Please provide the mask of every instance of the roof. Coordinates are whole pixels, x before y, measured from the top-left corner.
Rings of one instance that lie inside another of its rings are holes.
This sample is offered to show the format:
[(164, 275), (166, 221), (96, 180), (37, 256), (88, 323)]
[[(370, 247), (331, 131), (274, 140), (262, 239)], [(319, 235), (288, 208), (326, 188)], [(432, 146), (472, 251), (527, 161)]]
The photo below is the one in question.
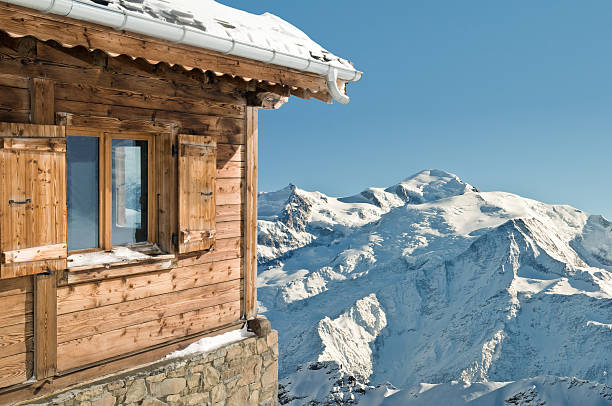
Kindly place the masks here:
[(170, 1), (158, 0), (83, 0), (90, 3), (103, 4), (110, 8), (146, 14), (156, 19), (166, 22), (190, 27), (219, 36), (292, 55), (315, 59), (324, 62), (336, 62), (344, 68), (355, 71), (353, 65), (347, 60), (333, 54), (309, 38), (305, 33), (286, 21), (270, 13), (256, 15), (224, 5), (212, 0), (174, 0)]
[(184, 44), (267, 63), (286, 67), (327, 77), (330, 93), (339, 101), (348, 102), (348, 97), (342, 92), (338, 93), (337, 79), (345, 82), (358, 81), (362, 74), (347, 60), (333, 54), (312, 40), (303, 32), (291, 24), (270, 13), (256, 15), (221, 4), (213, 0), (7, 0), (11, 3), (80, 20), (96, 23), (118, 29), (159, 38), (180, 44)]

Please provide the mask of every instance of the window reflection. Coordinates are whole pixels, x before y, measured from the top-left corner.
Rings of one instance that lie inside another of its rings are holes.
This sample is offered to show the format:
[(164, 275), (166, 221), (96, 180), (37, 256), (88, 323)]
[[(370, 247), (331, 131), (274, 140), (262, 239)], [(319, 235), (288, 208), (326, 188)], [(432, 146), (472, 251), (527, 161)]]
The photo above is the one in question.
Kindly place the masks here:
[(112, 139), (112, 245), (124, 245), (147, 241), (148, 173), (148, 148), (147, 141)]
[(67, 236), (68, 250), (77, 250), (99, 248), (99, 139), (95, 137), (75, 136), (67, 136), (67, 149), (66, 153), (67, 165)]

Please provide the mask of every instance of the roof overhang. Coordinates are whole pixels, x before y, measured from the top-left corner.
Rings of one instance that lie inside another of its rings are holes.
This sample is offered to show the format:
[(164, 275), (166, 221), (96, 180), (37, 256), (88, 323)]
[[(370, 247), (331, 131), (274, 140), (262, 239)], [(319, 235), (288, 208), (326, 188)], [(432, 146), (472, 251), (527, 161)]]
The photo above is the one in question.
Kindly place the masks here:
[[(147, 21), (147, 24), (157, 24), (161, 27), (156, 31), (150, 26), (142, 29), (142, 22), (133, 24), (132, 28), (125, 23), (129, 20), (127, 13), (123, 25), (130, 30), (120, 30), (109, 28), (108, 17), (103, 13), (121, 13), (104, 9), (98, 10), (87, 4), (90, 13), (101, 13), (99, 16), (85, 18), (84, 11), (76, 14), (79, 19), (44, 12), (31, 8), (36, 3), (39, 7), (46, 1), (34, 0), (11, 0), (0, 4), (0, 28), (13, 36), (33, 36), (41, 40), (54, 40), (67, 47), (83, 46), (91, 50), (99, 49), (112, 55), (124, 54), (134, 58), (143, 58), (152, 63), (163, 62), (180, 65), (188, 69), (196, 68), (265, 82), (287, 88), (286, 93), (305, 98), (311, 97), (330, 103), (335, 99), (345, 104), (349, 101), (345, 90), (347, 82), (360, 80), (361, 72), (332, 64), (326, 64), (313, 59), (304, 62), (304, 69), (298, 69), (274, 63), (291, 60), (278, 52), (247, 44), (240, 44), (235, 41), (231, 44), (231, 52), (224, 53), (189, 44), (198, 42), (187, 36), (186, 27), (159, 21)], [(141, 31), (161, 33), (156, 36), (134, 32), (139, 26)], [(58, 4), (73, 2), (78, 3), (78, 0), (60, 0)], [(87, 21), (98, 19), (108, 25)], [(10, 3), (27, 4), (31, 7), (24, 7)], [(173, 33), (168, 32), (169, 28), (174, 28), (179, 31)], [(284, 64), (295, 65), (295, 56), (292, 61)], [(253, 56), (248, 58), (243, 55)]]

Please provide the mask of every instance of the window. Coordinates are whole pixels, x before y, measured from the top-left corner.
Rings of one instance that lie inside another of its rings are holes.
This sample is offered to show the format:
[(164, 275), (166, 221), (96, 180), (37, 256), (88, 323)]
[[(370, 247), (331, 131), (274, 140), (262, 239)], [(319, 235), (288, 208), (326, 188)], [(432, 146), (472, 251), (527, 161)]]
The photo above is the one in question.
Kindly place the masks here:
[(67, 231), (68, 250), (72, 252), (81, 251), (109, 250), (117, 246), (130, 246), (145, 242), (155, 243), (156, 236), (152, 231), (155, 220), (151, 206), (154, 194), (152, 177), (154, 163), (152, 157), (154, 139), (152, 135), (133, 134), (129, 135), (89, 131), (67, 131), (67, 207), (68, 217)]
[(123, 245), (143, 242), (147, 242), (148, 188), (148, 141), (132, 140), (122, 140), (112, 139), (112, 245)]
[(99, 180), (100, 171), (99, 160), (99, 139), (95, 137), (87, 137), (67, 136), (67, 211), (68, 215), (67, 240), (69, 250), (81, 250), (91, 248), (100, 247), (99, 218), (100, 209)]

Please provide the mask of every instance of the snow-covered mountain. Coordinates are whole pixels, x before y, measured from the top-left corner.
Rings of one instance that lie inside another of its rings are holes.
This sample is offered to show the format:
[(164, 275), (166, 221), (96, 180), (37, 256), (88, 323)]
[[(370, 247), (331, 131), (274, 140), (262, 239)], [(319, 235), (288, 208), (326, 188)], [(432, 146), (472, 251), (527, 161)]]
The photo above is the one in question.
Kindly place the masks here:
[(546, 204), (504, 192), (482, 192), (450, 173), (429, 169), (387, 188), (372, 188), (352, 197), (336, 198), (290, 186), (277, 192), (259, 194), (259, 311), (265, 313), (279, 332), (280, 354), (281, 402), (294, 405), (313, 404), (415, 405), (450, 394), (466, 404), (481, 404), (482, 399), (501, 399), (513, 405), (555, 404), (550, 395), (558, 391), (587, 400), (581, 406), (611, 404), (612, 328), (612, 224), (605, 219), (568, 206)]

